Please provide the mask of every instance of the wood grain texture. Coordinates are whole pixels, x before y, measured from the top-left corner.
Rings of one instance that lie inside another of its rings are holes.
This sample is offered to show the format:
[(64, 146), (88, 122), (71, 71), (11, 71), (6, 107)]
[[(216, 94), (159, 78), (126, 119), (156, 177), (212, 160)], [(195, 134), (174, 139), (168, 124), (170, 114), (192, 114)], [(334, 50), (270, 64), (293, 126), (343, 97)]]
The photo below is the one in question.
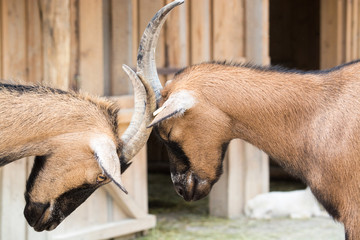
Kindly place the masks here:
[(210, 61), (212, 58), (212, 40), (211, 36), (212, 32), (212, 14), (211, 16), (212, 9), (212, 5), (210, 0), (199, 0), (190, 2), (191, 6), (191, 22), (190, 26), (191, 30), (191, 64), (202, 63), (200, 62)]
[(102, 22), (103, 18), (103, 4), (102, 0), (95, 0), (91, 1), (83, 0), (79, 0), (79, 13), (80, 21), (79, 28), (80, 50), (80, 60), (79, 85), (82, 90), (86, 92), (99, 95), (103, 95), (105, 90), (104, 75), (104, 60), (103, 43), (104, 45), (103, 36), (103, 26)]
[(44, 81), (52, 86), (66, 90), (69, 86), (70, 54), (70, 4), (69, 0), (59, 1), (40, 0), (40, 9), (42, 16), (42, 37), (43, 47)]
[[(1, 8), (2, 54), (2, 74), (1, 78), (7, 79), (27, 81), (26, 62), (26, 5), (24, 0), (5, 0), (1, 2)], [(25, 205), (23, 194), (25, 190), (26, 172), (26, 159), (22, 159), (4, 167), (0, 170), (1, 184), (0, 188), (2, 189), (0, 205), (1, 212), (0, 219), (0, 240), (13, 239), (25, 239), (26, 235), (26, 224), (22, 212)], [(14, 231), (14, 226), (16, 226), (16, 231)]]

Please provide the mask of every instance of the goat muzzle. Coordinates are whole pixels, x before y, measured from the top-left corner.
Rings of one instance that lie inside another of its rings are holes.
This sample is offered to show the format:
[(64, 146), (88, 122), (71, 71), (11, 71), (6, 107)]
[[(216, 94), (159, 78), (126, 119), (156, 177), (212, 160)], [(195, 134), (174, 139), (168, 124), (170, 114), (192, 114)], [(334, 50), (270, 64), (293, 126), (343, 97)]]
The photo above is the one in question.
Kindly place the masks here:
[(24, 211), (24, 215), (30, 226), (34, 228), (34, 230), (38, 231), (38, 232), (46, 230), (51, 230), (55, 228), (58, 224), (56, 223), (51, 223), (47, 222), (48, 218), (51, 214), (49, 210), (50, 206), (50, 203), (45, 204), (41, 203), (32, 203), (30, 202), (26, 204)]
[(172, 182), (173, 180), (174, 187), (178, 195), (184, 198), (184, 200), (189, 201), (194, 201), (199, 200), (207, 196), (212, 188), (212, 184), (207, 180), (200, 179), (197, 175), (190, 171), (189, 172), (182, 174), (174, 174), (176, 175), (171, 174)]

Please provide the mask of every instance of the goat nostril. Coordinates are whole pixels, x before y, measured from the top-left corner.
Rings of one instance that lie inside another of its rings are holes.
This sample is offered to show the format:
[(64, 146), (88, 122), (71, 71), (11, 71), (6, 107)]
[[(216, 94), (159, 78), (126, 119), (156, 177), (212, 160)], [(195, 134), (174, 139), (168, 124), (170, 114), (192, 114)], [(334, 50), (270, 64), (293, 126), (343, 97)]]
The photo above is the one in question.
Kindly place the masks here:
[(183, 187), (179, 185), (175, 185), (175, 189), (179, 196), (180, 195), (182, 198), (184, 196), (184, 192)]

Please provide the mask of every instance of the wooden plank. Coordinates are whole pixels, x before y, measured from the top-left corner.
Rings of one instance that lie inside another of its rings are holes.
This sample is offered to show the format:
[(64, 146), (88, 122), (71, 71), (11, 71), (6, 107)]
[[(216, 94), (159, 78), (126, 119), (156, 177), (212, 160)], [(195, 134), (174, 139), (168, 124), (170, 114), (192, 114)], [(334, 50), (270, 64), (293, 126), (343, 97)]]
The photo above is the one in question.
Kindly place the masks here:
[(246, 0), (246, 55), (247, 61), (258, 64), (262, 65), (266, 65), (270, 64), (269, 51), (269, 0)]
[(145, 209), (140, 208), (135, 201), (130, 195), (127, 195), (120, 190), (115, 184), (111, 183), (104, 186), (104, 187), (113, 199), (115, 203), (116, 204), (123, 210), (128, 217), (135, 218), (141, 218), (146, 216), (148, 214), (143, 210)]
[(343, 14), (345, 4), (344, 0), (321, 0), (321, 5), (320, 34), (320, 65), (321, 69), (333, 67), (340, 64), (345, 61), (344, 54), (343, 37), (344, 39), (343, 28), (344, 23)]
[[(358, 45), (356, 53), (356, 58), (360, 58), (360, 15), (357, 11), (357, 18), (354, 20), (357, 21), (356, 37), (356, 41)], [(359, 10), (358, 11), (360, 10), (360, 2), (359, 0), (355, 1), (357, 2), (357, 7), (355, 7)]]
[(79, 86), (79, 73), (80, 69), (79, 68), (80, 55), (79, 36), (79, 0), (74, 0), (70, 1), (70, 55), (69, 78), (69, 88), (73, 90), (78, 90)]
[(26, 11), (27, 9), (27, 16), (26, 14), (27, 19), (26, 23), (27, 33), (27, 61), (28, 75), (27, 77), (29, 82), (39, 83), (43, 81), (43, 55), (42, 32), (42, 23), (41, 21), (39, 1), (28, 1)]
[[(188, 18), (189, 1), (185, 3), (179, 7), (174, 9), (168, 17), (165, 24), (166, 24), (165, 38), (166, 40), (166, 63), (167, 67), (174, 68), (182, 68), (190, 64), (190, 40)], [(167, 79), (172, 79), (174, 74), (170, 74)], [(168, 4), (174, 0), (167, 0), (166, 3)]]
[(353, 0), (353, 4), (352, 9), (353, 9), (352, 14), (352, 30), (351, 28), (352, 36), (352, 42), (351, 59), (354, 60), (358, 59), (359, 57), (358, 53), (359, 43), (359, 29), (358, 31), (359, 25), (359, 0)]
[(345, 30), (344, 28), (345, 34), (345, 44), (344, 48), (345, 52), (345, 61), (348, 62), (352, 60), (352, 43), (353, 45), (352, 38), (352, 24), (353, 26), (352, 18), (353, 8), (352, 4), (353, 0), (346, 0), (345, 11)]
[(137, 57), (138, 47), (140, 39), (139, 30), (139, 19), (140, 21), (139, 12), (139, 0), (132, 0), (132, 30), (133, 28), (132, 35), (132, 42), (133, 40), (132, 48), (132, 52), (133, 60), (132, 65), (135, 66), (136, 66), (137, 61)]
[(83, 91), (99, 95), (103, 95), (104, 91), (104, 68), (103, 37), (103, 26), (102, 22), (103, 18), (103, 0), (97, 0), (90, 1), (84, 0), (79, 0), (79, 28), (80, 50), (80, 69), (79, 86)]
[(213, 56), (214, 60), (220, 60), (235, 61), (240, 62), (244, 61), (245, 53), (245, 0), (230, 0), (225, 3), (221, 0), (213, 0)]
[(190, 26), (191, 30), (191, 64), (202, 63), (200, 62), (210, 61), (212, 58), (212, 51), (211, 47), (212, 43), (211, 32), (212, 27), (211, 20), (211, 11), (212, 13), (211, 4), (211, 0), (198, 0), (190, 2), (191, 6), (190, 5), (191, 13), (191, 22)]
[(57, 240), (93, 240), (114, 238), (114, 236), (121, 236), (126, 235), (148, 229), (152, 228), (156, 225), (156, 220), (154, 216), (150, 215), (143, 218), (134, 220), (122, 220), (124, 221), (110, 223), (81, 230), (73, 233), (55, 236), (50, 239)]
[(102, 21), (103, 29), (102, 33), (103, 37), (103, 73), (104, 89), (104, 93), (102, 93), (106, 96), (110, 96), (111, 94), (111, 61), (112, 50), (111, 49), (111, 30), (112, 32), (111, 25), (112, 25), (111, 20), (111, 2), (107, 0), (103, 0), (102, 11), (103, 12), (102, 16)]
[(42, 36), (44, 51), (43, 49), (44, 81), (55, 87), (66, 90), (69, 88), (70, 55), (70, 5), (69, 0), (57, 1), (40, 0), (40, 5), (42, 17), (42, 30), (43, 38)]
[(132, 21), (133, 17), (132, 6), (132, 0), (119, 1), (117, 0), (111, 0), (111, 20), (112, 24), (111, 29), (111, 87), (111, 95), (118, 95), (129, 94), (133, 93), (132, 85), (126, 74), (122, 68), (122, 64), (132, 65), (134, 61), (133, 56), (133, 45), (138, 45), (136, 41), (135, 43), (132, 38), (133, 32), (138, 30), (134, 26)]
[[(25, 81), (27, 76), (26, 71), (26, 7), (25, 0), (3, 0), (1, 3), (1, 34), (2, 38), (1, 45), (2, 53), (1, 57), (2, 71), (2, 78), (10, 80), (11, 79)], [(26, 172), (26, 161), (23, 159), (12, 163), (2, 168), (0, 176), (1, 177), (0, 184), (1, 193), (0, 206), (1, 211), (0, 220), (0, 240), (13, 239), (25, 239), (26, 235), (26, 222), (23, 215), (23, 209), (25, 205), (23, 194), (25, 192)]]
[(25, 17), (25, 0), (2, 0), (2, 36), (3, 36), (2, 43), (2, 54), (3, 58), (2, 65), (2, 70), (3, 74), (2, 77), (8, 80), (16, 80), (25, 81), (26, 79), (26, 37), (25, 24), (26, 26)]
[(245, 162), (246, 168), (244, 174), (245, 180), (244, 178), (245, 186), (245, 193), (244, 198), (245, 204), (251, 199), (255, 197), (256, 195), (270, 191), (269, 190), (269, 159), (267, 155), (257, 148), (249, 143), (244, 143), (244, 153), (246, 164)]

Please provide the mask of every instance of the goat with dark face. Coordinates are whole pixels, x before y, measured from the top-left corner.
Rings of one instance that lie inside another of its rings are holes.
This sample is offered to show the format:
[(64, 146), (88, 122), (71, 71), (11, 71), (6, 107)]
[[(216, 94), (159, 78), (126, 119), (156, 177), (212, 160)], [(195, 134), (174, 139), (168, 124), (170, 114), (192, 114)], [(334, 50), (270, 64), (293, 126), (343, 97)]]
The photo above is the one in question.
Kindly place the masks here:
[(166, 144), (169, 154), (172, 179), (176, 190), (186, 200), (197, 200), (207, 195), (222, 173), (222, 162), (227, 143), (234, 138), (240, 138), (249, 142), (266, 152), (290, 173), (303, 180), (310, 188), (319, 201), (334, 218), (344, 223), (348, 239), (360, 239), (360, 208), (358, 202), (360, 194), (360, 157), (360, 102), (357, 97), (360, 90), (360, 62), (356, 61), (325, 71), (305, 72), (253, 66), (222, 63), (205, 63), (188, 67), (176, 74), (174, 80), (167, 84), (157, 98), (160, 108), (154, 112), (155, 118), (150, 126), (154, 126), (160, 137)]
[(0, 167), (22, 158), (29, 156), (36, 156), (34, 165), (26, 185), (24, 214), (29, 224), (37, 231), (52, 230), (92, 194), (99, 187), (112, 181), (125, 192), (121, 179), (121, 174), (130, 165), (130, 161), (145, 144), (152, 129), (146, 127), (153, 119), (152, 113), (156, 108), (156, 102), (153, 91), (148, 82), (155, 74), (148, 61), (149, 53), (153, 54), (160, 31), (168, 13), (176, 6), (182, 3), (182, 0), (177, 0), (162, 8), (149, 23), (141, 40), (138, 55), (137, 73), (133, 72), (128, 66), (123, 67), (133, 82), (135, 98), (135, 111), (129, 126), (122, 135), (118, 125), (120, 121), (120, 108), (117, 102), (89, 96), (85, 94), (73, 93), (37, 85), (17, 85), (0, 83)]

